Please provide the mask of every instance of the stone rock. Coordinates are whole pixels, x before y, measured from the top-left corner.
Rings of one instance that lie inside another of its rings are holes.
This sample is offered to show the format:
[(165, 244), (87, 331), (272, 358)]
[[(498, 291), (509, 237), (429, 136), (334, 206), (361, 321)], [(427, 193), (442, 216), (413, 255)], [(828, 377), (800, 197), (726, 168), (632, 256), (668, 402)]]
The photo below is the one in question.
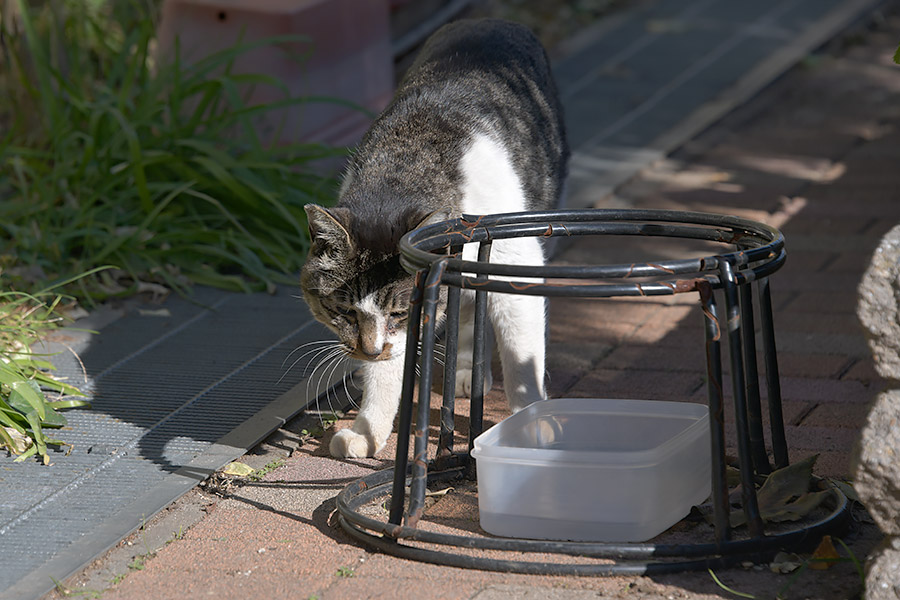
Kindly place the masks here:
[(867, 562), (866, 575), (866, 600), (900, 600), (900, 549), (900, 538), (894, 537), (872, 554)]
[(900, 224), (892, 229), (885, 235), (873, 256), (869, 267), (863, 277), (858, 290), (859, 299), (857, 309), (858, 318), (869, 334), (869, 344), (872, 351), (878, 373), (887, 379), (900, 380)]
[(855, 490), (881, 530), (888, 535), (900, 535), (900, 389), (884, 391), (878, 395), (870, 411), (866, 426), (862, 429), (856, 473)]
[[(900, 600), (900, 389), (891, 389), (877, 395), (861, 434), (856, 469), (855, 489), (861, 500), (887, 538), (882, 547), (871, 555), (867, 561), (866, 600)], [(859, 286), (857, 316), (867, 331), (876, 369), (880, 375), (892, 382), (900, 383), (900, 226), (896, 226), (883, 237)]]

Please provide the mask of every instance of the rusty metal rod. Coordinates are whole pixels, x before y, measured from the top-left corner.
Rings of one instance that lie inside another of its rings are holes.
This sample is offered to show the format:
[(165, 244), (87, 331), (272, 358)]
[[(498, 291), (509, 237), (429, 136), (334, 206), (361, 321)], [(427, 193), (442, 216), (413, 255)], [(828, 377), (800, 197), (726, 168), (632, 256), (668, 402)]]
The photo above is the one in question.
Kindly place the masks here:
[(760, 323), (764, 353), (765, 373), (766, 377), (773, 452), (776, 468), (782, 468), (788, 466), (789, 460), (784, 424), (779, 370), (778, 366), (774, 328), (774, 322), (769, 278), (759, 280), (757, 289), (760, 305)]
[(725, 457), (724, 398), (721, 353), (721, 328), (718, 320), (716, 302), (711, 284), (707, 282), (699, 286), (699, 292), (705, 327), (708, 402), (709, 407), (711, 454), (711, 487), (716, 544), (722, 544), (731, 539), (731, 531), (729, 519), (729, 507)]
[[(481, 434), (483, 427), (484, 385), (486, 367), (490, 369), (489, 358), (485, 356), (487, 318), (487, 292), (482, 290), (476, 290), (475, 295), (474, 330), (472, 381), (470, 411), (469, 451), (474, 448), (474, 439)], [(483, 242), (479, 247), (478, 262), (490, 262), (491, 242)], [(469, 475), (474, 475), (474, 471), (470, 471)]]
[(737, 285), (733, 269), (729, 262), (724, 260), (720, 262), (720, 274), (725, 295), (727, 331), (728, 332), (735, 419), (740, 464), (741, 486), (743, 506), (751, 536), (764, 536), (764, 529), (758, 506), (758, 501), (755, 488), (751, 453), (749, 428), (747, 420), (747, 405), (745, 393), (745, 375), (743, 366), (741, 337), (742, 333)]
[(391, 500), (388, 522), (394, 525), (400, 525), (402, 521), (405, 496), (406, 477), (408, 466), (409, 441), (412, 418), (413, 396), (415, 384), (415, 367), (418, 356), (419, 331), (421, 322), (423, 293), (427, 269), (422, 269), (416, 273), (414, 286), (411, 296), (407, 324), (407, 337), (404, 361), (404, 376), (401, 392), (397, 444)]
[(442, 400), (440, 430), (436, 457), (437, 469), (453, 454), (453, 443), (455, 427), (455, 402), (458, 340), (459, 335), (460, 301), (461, 290), (454, 286), (448, 286), (448, 291), (444, 345), (445, 349), (444, 358)]
[(754, 470), (758, 474), (765, 475), (771, 473), (771, 467), (766, 450), (763, 429), (756, 344), (756, 331), (753, 306), (751, 284), (739, 286), (740, 306), (742, 325), (743, 352), (746, 377), (746, 392), (751, 450)]
[(411, 473), (410, 498), (406, 522), (407, 526), (416, 527), (424, 511), (427, 471), (427, 449), (431, 391), (437, 310), (440, 295), (441, 277), (446, 267), (446, 259), (434, 262), (425, 280), (422, 316), (421, 350), (418, 409), (414, 436), (414, 449)]

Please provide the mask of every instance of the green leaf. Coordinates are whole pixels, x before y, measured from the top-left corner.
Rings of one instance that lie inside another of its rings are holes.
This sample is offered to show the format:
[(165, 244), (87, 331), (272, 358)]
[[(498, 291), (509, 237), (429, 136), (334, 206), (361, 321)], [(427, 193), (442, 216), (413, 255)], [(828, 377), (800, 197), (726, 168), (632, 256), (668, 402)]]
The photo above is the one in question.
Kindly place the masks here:
[(32, 437), (38, 452), (41, 456), (45, 456), (47, 452), (46, 443), (46, 439), (41, 426), (40, 419), (36, 413), (37, 412), (30, 412), (25, 415), (31, 427)]
[(10, 411), (0, 407), (0, 426), (10, 427), (22, 434), (26, 434), (26, 429), (24, 425), (28, 423), (24, 419), (24, 415), (16, 411)]
[(22, 462), (27, 459), (33, 456), (37, 453), (37, 445), (32, 445), (23, 453), (14, 460), (14, 462)]
[(57, 428), (63, 427), (67, 425), (67, 419), (62, 415), (49, 406), (48, 406), (45, 418), (41, 420), (42, 427)]
[(40, 419), (44, 419), (46, 415), (45, 399), (36, 384), (30, 381), (16, 381), (9, 385), (11, 389), (9, 400), (9, 404), (14, 408), (26, 414), (29, 412), (29, 407), (35, 411)]
[(76, 400), (70, 399), (68, 400), (60, 400), (48, 402), (48, 406), (49, 406), (55, 409), (83, 408), (91, 408), (91, 402), (83, 400)]
[(895, 63), (900, 64), (900, 45), (898, 45), (898, 47), (894, 54), (893, 59)]

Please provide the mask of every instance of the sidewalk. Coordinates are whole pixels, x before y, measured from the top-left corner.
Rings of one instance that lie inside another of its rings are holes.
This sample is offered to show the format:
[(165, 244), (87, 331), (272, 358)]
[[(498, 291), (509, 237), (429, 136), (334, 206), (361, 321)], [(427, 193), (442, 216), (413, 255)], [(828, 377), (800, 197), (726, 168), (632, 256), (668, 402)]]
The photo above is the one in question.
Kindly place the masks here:
[[(770, 223), (784, 231), (789, 262), (772, 280), (787, 435), (793, 461), (818, 452), (817, 474), (849, 477), (852, 450), (870, 401), (881, 387), (855, 313), (857, 285), (882, 234), (900, 221), (900, 169), (900, 78), (890, 59), (900, 37), (900, 19), (892, 17), (877, 31), (834, 42), (832, 50), (813, 57), (672, 156), (651, 166), (609, 198), (598, 198), (597, 206), (679, 209), (735, 214)], [(371, 460), (337, 461), (326, 456), (330, 433), (318, 440), (297, 434), (311, 423), (308, 416), (282, 430), (244, 460), (257, 468), (283, 457), (283, 463), (259, 481), (232, 487), (224, 498), (196, 489), (83, 573), (64, 583), (74, 592), (110, 587), (102, 598), (476, 598), (480, 600), (523, 598), (731, 598), (707, 573), (611, 579), (509, 575), (414, 563), (369, 551), (352, 542), (333, 521), (334, 497), (350, 480), (391, 465), (392, 449)], [(658, 300), (551, 301), (549, 365), (551, 395), (705, 400), (701, 317), (693, 295)], [(613, 262), (641, 251), (655, 258), (692, 251), (677, 243), (636, 247), (632, 242), (580, 239), (565, 248), (555, 260), (568, 263)], [(791, 587), (786, 597), (833, 599), (853, 597), (861, 584), (853, 566), (843, 562), (826, 571), (805, 571)], [(791, 577), (755, 567), (717, 572), (721, 582), (742, 593), (771, 598)], [(861, 516), (845, 540), (860, 559), (878, 540), (877, 530)], [(488, 399), (487, 420), (495, 423), (504, 413), (502, 393), (496, 385)]]

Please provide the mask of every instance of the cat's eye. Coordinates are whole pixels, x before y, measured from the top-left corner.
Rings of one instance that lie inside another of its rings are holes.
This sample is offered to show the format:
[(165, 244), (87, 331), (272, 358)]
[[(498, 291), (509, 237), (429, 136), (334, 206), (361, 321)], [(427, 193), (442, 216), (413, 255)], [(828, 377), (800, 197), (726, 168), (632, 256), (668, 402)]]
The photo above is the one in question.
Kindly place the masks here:
[(395, 319), (396, 320), (401, 320), (407, 317), (408, 313), (408, 311), (404, 309), (405, 310), (393, 311), (390, 314), (391, 318)]

